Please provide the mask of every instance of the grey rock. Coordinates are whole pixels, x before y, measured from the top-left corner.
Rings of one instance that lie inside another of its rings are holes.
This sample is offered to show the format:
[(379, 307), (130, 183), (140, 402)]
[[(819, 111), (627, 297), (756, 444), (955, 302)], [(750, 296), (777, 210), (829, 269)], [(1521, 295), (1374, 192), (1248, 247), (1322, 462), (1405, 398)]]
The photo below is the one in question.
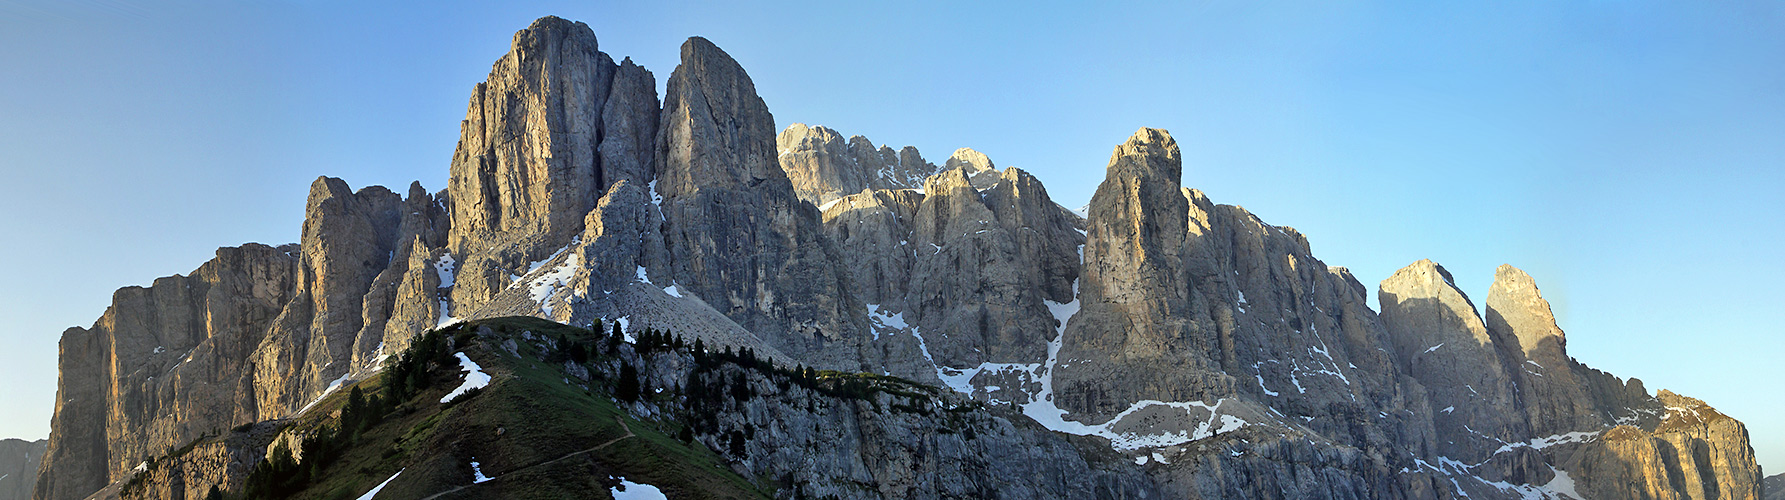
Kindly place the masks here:
[(839, 133), (826, 127), (795, 123), (783, 130), (776, 138), (779, 163), (801, 198), (822, 208), (834, 200), (866, 190), (889, 190), (922, 188), (926, 179), (939, 171), (936, 166), (924, 160), (915, 147), (907, 146), (896, 152), (887, 146), (875, 147), (873, 142), (862, 136), (852, 136), (846, 142)]
[(919, 190), (865, 190), (840, 198), (834, 203), (829, 203), (823, 212), (826, 233), (842, 255), (849, 256), (842, 262), (851, 272), (856, 293), (864, 303), (895, 312), (906, 310), (905, 298), (912, 281), (911, 274), (916, 261), (917, 249), (912, 240), (913, 232), (911, 224), (925, 198)]
[(1380, 284), (1381, 317), (1390, 334), (1394, 353), (1403, 371), (1423, 385), (1433, 410), (1434, 428), (1443, 439), (1436, 445), (1441, 455), (1472, 463), (1484, 461), (1505, 442), (1521, 441), (1532, 435), (1515, 402), (1515, 389), (1498, 356), (1497, 347), (1468, 297), (1457, 287), (1450, 273), (1430, 260), (1421, 260), (1400, 270)]
[(26, 441), (18, 439), (0, 439), (0, 500), (27, 500), (31, 498), (36, 477), (47, 447), (47, 438), (34, 441)]
[(1629, 425), (1621, 425), (1605, 431), (1595, 440), (1559, 458), (1560, 465), (1574, 476), (1578, 492), (1587, 498), (1730, 499), (1757, 499), (1762, 497), (1762, 480), (1748, 441), (1745, 426), (1702, 402), (1663, 390), (1655, 396), (1669, 409), (1655, 428), (1643, 429)]
[(1188, 204), (1179, 187), (1182, 166), (1177, 144), (1165, 130), (1143, 128), (1113, 152), (1105, 178), (1090, 202), (1078, 312), (1067, 325), (1059, 357), (1061, 363), (1054, 377), (1058, 406), (1095, 422), (1105, 421), (1138, 400), (1196, 401), (1231, 392), (1232, 378), (1218, 374), (1204, 353), (1210, 351), (1208, 342), (1194, 340), (1186, 317), (1188, 298), (1181, 252), (1188, 234)]
[(70, 328), (63, 334), (59, 359), (58, 399), (41, 475), (36, 476), (35, 499), (79, 499), (124, 476), (132, 467), (168, 449), (181, 446), (204, 433), (262, 419), (253, 403), (256, 381), (249, 358), (261, 343), (275, 317), (293, 299), (300, 274), (296, 247), (275, 248), (251, 244), (218, 250), (216, 257), (186, 276), (159, 278), (150, 288), (129, 287), (118, 290), (108, 311), (89, 328)]
[(1055, 338), (1058, 326), (1045, 301), (1072, 302), (1072, 284), (1077, 278), (1077, 251), (1083, 240), (1075, 217), (1062, 211), (1027, 173), (1011, 167), (1002, 176), (1010, 181), (983, 193), (973, 187), (966, 169), (950, 169), (931, 177), (925, 186), (925, 196), (912, 221), (916, 260), (906, 301), (916, 324), (926, 333), (927, 344), (938, 365), (945, 367), (973, 367), (985, 362), (1037, 363), (1047, 359), (1047, 344)]
[(619, 65), (615, 73), (611, 90), (602, 113), (602, 130), (605, 135), (599, 146), (601, 171), (600, 188), (605, 189), (620, 181), (627, 181), (640, 186), (646, 185), (653, 177), (652, 171), (655, 160), (655, 145), (660, 109), (653, 73), (625, 58)]
[[(402, 243), (412, 243), (416, 235), (402, 235), (404, 217), (410, 206), (389, 190), (374, 185), (353, 193), (342, 180), (324, 177), (313, 183), (305, 217), (297, 294), (274, 321), (250, 360), (255, 378), (252, 408), (262, 419), (282, 417), (304, 406), (333, 383), (355, 370), (353, 346), (375, 344), (384, 337), (381, 327), (365, 333), (370, 336), (364, 343), (359, 338), (367, 324), (364, 306), (377, 278), (394, 263), (406, 266), (409, 258), (395, 258)], [(374, 303), (387, 304), (392, 296), (374, 297)], [(400, 270), (383, 281), (390, 288)], [(389, 318), (375, 317), (374, 325)]]
[(1763, 500), (1785, 500), (1785, 474), (1778, 474), (1767, 477), (1763, 480)]
[(824, 207), (831, 201), (867, 188), (865, 171), (858, 158), (850, 154), (849, 148), (840, 134), (833, 130), (822, 126), (809, 127), (795, 122), (777, 135), (778, 161), (799, 197), (817, 206)]
[[(602, 187), (600, 157), (603, 111), (616, 70), (611, 58), (599, 51), (594, 33), (584, 24), (546, 16), (514, 35), (511, 50), (494, 64), (487, 80), (474, 88), (452, 163), (449, 191), (454, 224), (449, 243), (457, 256), (481, 253), (516, 244), (521, 259), (538, 260), (582, 230), (583, 215), (593, 208)], [(478, 288), (484, 280), (468, 280), (458, 294), (470, 293), (480, 300), (495, 291)], [(637, 118), (632, 112), (616, 112), (616, 121)], [(634, 99), (632, 107), (640, 107), (636, 88), (627, 94)], [(624, 156), (625, 145), (615, 144), (614, 154)], [(636, 86), (636, 73), (627, 84)]]
[(665, 245), (670, 254), (673, 280), (776, 348), (816, 366), (859, 368), (861, 338), (868, 334), (864, 308), (849, 291), (847, 272), (838, 264), (840, 258), (824, 235), (817, 211), (798, 198), (776, 158), (772, 118), (747, 75), (729, 55), (698, 36), (683, 44), (680, 64), (668, 81), (658, 138), (657, 187), (666, 223)]
[(986, 189), (997, 183), (1000, 178), (996, 167), (990, 158), (982, 153), (970, 148), (960, 148), (955, 151), (945, 163), (944, 170), (962, 170), (970, 180), (974, 188), (982, 190)]
[(1530, 276), (1509, 264), (1498, 267), (1486, 304), (1486, 325), (1497, 346), (1505, 371), (1516, 379), (1520, 402), (1533, 436), (1544, 436), (1593, 430), (1615, 423), (1604, 418), (1588, 393), (1588, 387), (1576, 374), (1575, 363), (1566, 351), (1566, 339), (1561, 329), (1557, 326), (1548, 302), (1544, 299)]
[[(662, 404), (638, 404), (631, 409), (636, 414), (666, 415), (691, 422), (697, 440), (724, 455), (738, 474), (779, 481), (786, 495), (822, 498), (1160, 498), (1156, 486), (1132, 463), (1095, 443), (1050, 432), (1019, 415), (986, 411), (957, 396), (904, 389), (848, 398), (835, 397), (729, 365), (710, 370), (693, 370), (694, 360), (687, 353), (669, 353), (631, 360), (635, 366), (647, 366), (643, 385), (650, 390), (683, 391), (692, 386), (716, 387), (747, 386), (751, 395), (746, 398), (677, 398)], [(744, 436), (742, 454), (732, 451), (730, 435)], [(618, 370), (618, 362), (596, 367), (612, 378)]]

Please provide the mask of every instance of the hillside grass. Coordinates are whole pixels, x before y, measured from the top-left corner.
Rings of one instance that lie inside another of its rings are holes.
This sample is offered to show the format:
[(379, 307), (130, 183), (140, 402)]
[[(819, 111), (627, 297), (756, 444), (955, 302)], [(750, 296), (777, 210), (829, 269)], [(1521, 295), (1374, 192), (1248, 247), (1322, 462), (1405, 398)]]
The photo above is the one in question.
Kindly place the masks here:
[[(538, 337), (597, 345), (602, 337), (591, 331), (532, 318), (499, 318), (457, 325), (441, 332), (493, 377), (489, 386), (444, 405), (437, 401), (462, 382), (458, 364), (433, 366), (428, 389), (399, 404), (380, 421), (345, 439), (352, 441), (336, 460), (320, 469), (310, 484), (284, 498), (329, 500), (354, 499), (402, 469), (403, 473), (380, 492), (379, 498), (421, 498), (464, 486), (439, 498), (606, 498), (617, 477), (658, 487), (673, 498), (765, 498), (770, 495), (728, 469), (723, 458), (696, 441), (687, 444), (673, 437), (681, 423), (639, 421), (612, 401), (612, 386), (597, 378), (585, 384), (567, 375), (562, 362), (540, 361), (554, 357), (521, 336), (529, 331)], [(339, 425), (351, 387), (343, 387), (292, 422), (289, 430), (304, 433)], [(384, 372), (356, 384), (368, 398), (391, 393)], [(471, 460), (475, 459), (491, 481), (472, 485)], [(505, 340), (514, 340), (518, 358), (501, 347)], [(597, 350), (590, 363), (601, 363), (610, 358)], [(475, 332), (485, 326), (495, 335), (480, 337)], [(611, 441), (604, 449), (571, 455)]]

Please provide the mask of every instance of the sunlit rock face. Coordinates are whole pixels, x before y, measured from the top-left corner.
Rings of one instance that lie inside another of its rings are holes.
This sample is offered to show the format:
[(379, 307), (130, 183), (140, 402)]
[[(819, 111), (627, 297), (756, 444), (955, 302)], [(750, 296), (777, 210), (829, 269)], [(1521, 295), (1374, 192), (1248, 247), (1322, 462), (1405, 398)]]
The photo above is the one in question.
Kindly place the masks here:
[(827, 127), (795, 123), (781, 131), (776, 140), (779, 164), (786, 173), (799, 197), (820, 207), (825, 207), (832, 201), (866, 190), (922, 189), (926, 179), (939, 171), (938, 167), (924, 160), (916, 147), (907, 146), (897, 151), (886, 145), (876, 147), (868, 138), (857, 135), (845, 140), (841, 134)]

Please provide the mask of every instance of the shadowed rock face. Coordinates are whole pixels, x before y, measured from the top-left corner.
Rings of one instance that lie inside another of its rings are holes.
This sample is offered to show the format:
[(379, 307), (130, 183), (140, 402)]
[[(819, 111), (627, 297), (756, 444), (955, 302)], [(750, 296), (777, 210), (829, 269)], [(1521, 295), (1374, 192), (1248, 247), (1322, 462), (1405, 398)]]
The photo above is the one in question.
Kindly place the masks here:
[(1393, 350), (1403, 371), (1423, 385), (1434, 412), (1433, 416), (1437, 434), (1448, 437), (1438, 447), (1442, 454), (1472, 463), (1483, 461), (1504, 442), (1520, 440), (1530, 432), (1523, 418), (1519, 418), (1511, 379), (1505, 372), (1494, 343), (1471, 302), (1455, 284), (1449, 272), (1430, 260), (1422, 260), (1402, 269), (1381, 283), (1379, 294), (1383, 320), (1389, 332)]
[(29, 442), (17, 439), (0, 439), (0, 500), (27, 500), (31, 498), (36, 476), (42, 462), (48, 441), (43, 439)]
[(1486, 317), (1488, 330), (1498, 346), (1505, 371), (1515, 379), (1528, 424), (1535, 435), (1551, 435), (1617, 423), (1597, 412), (1587, 385), (1575, 372), (1573, 359), (1567, 355), (1565, 337), (1555, 321), (1548, 302), (1542, 297), (1531, 277), (1511, 265), (1501, 265), (1488, 295)]
[(734, 321), (763, 338), (770, 345), (816, 366), (859, 368), (859, 343), (867, 331), (863, 307), (847, 287), (848, 276), (829, 240), (824, 237), (816, 209), (798, 198), (776, 159), (774, 122), (749, 77), (728, 54), (698, 36), (682, 45), (681, 64), (669, 78), (659, 130), (657, 172), (666, 229), (664, 241), (673, 265), (672, 278)]
[(1785, 500), (1785, 474), (1779, 474), (1766, 477), (1763, 483), (1763, 500)]

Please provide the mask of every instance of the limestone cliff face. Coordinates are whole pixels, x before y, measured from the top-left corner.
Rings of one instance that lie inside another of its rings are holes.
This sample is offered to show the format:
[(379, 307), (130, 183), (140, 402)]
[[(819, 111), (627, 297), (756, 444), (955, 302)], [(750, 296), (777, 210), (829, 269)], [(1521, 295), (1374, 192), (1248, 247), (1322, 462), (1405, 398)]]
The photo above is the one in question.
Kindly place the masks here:
[[(1663, 390), (1651, 398), (1638, 380), (1625, 381), (1582, 365), (1567, 355), (1564, 335), (1531, 277), (1511, 265), (1500, 266), (1490, 290), (1485, 327), (1444, 268), (1423, 260), (1402, 270), (1382, 284), (1383, 317), (1396, 341), (1398, 355), (1408, 371), (1427, 390), (1434, 406), (1455, 404), (1432, 414), (1433, 424), (1444, 443), (1435, 447), (1443, 458), (1490, 465), (1498, 475), (1534, 485), (1565, 474), (1584, 498), (1760, 498), (1760, 480), (1744, 426), (1700, 401)], [(1502, 392), (1479, 389), (1498, 382), (1498, 376), (1510, 381)], [(1445, 357), (1436, 355), (1459, 344), (1464, 347)], [(1467, 470), (1480, 475), (1479, 465)]]
[[(406, 277), (426, 281), (426, 266), (410, 274), (411, 262), (426, 263), (415, 254), (431, 255), (430, 239), (437, 245), (446, 223), (440, 219), (443, 212), (425, 190), (413, 185), (408, 201), (377, 185), (354, 192), (340, 179), (320, 178), (312, 186), (300, 248), (302, 253), (294, 298), (277, 317), (250, 361), (256, 376), (249, 408), (261, 419), (281, 417), (304, 406), (334, 382), (371, 363), (379, 355), (389, 333), (404, 338), (430, 326), (419, 317), (436, 298), (425, 282), (411, 285), (407, 296), (398, 296)], [(388, 332), (393, 312), (404, 310), (396, 332)]]
[(964, 172), (976, 189), (985, 189), (998, 182), (999, 176), (997, 167), (988, 156), (976, 150), (969, 148), (960, 148), (955, 151), (942, 167), (946, 170), (960, 170)]
[(859, 344), (867, 332), (863, 306), (849, 291), (848, 277), (833, 246), (823, 235), (817, 210), (798, 198), (776, 159), (774, 123), (748, 75), (730, 56), (703, 38), (692, 38), (682, 46), (681, 63), (669, 79), (659, 129), (657, 171), (666, 231), (664, 240), (671, 259), (673, 280), (779, 350), (817, 365), (859, 368)]
[(1212, 347), (1207, 339), (1194, 338), (1185, 316), (1189, 307), (1182, 252), (1188, 233), (1188, 202), (1180, 191), (1181, 157), (1175, 140), (1164, 130), (1141, 129), (1113, 152), (1105, 179), (1093, 195), (1088, 215), (1079, 311), (1065, 329), (1059, 370), (1054, 376), (1060, 407), (1073, 412), (1107, 419), (1139, 400), (1189, 401), (1231, 391), (1231, 377), (1207, 376), (1216, 373), (1206, 355)]
[(27, 441), (16, 439), (0, 439), (0, 500), (27, 500), (31, 498), (36, 476), (41, 464), (46, 450), (47, 440)]
[(1083, 240), (1077, 219), (1059, 207), (1028, 173), (1012, 167), (996, 178), (1000, 182), (981, 191), (975, 187), (967, 169), (951, 168), (928, 179), (925, 196), (912, 220), (916, 259), (906, 303), (911, 313), (906, 316), (925, 333), (929, 350), (940, 367), (972, 367), (987, 363), (1035, 363), (1047, 358), (1046, 345), (1057, 337), (1057, 323), (1046, 302), (1070, 303), (1077, 274), (1077, 251)]
[[(617, 67), (607, 55), (599, 51), (594, 33), (584, 24), (546, 16), (514, 36), (511, 51), (495, 63), (487, 80), (474, 88), (452, 164), (450, 192), (455, 227), (450, 242), (456, 254), (476, 253), (520, 240), (532, 240), (519, 249), (527, 258), (538, 258), (537, 251), (561, 246), (582, 229), (583, 216), (592, 208), (604, 188), (601, 158), (603, 112)], [(618, 140), (611, 151), (624, 158), (626, 146)], [(618, 111), (616, 119), (637, 119), (632, 113)]]
[(90, 328), (72, 328), (62, 334), (57, 404), (42, 474), (36, 477), (35, 499), (79, 499), (118, 479), (137, 464), (210, 431), (260, 419), (253, 395), (256, 381), (250, 360), (277, 315), (293, 300), (300, 274), (300, 255), (294, 246), (278, 248), (254, 244), (218, 250), (216, 257), (188, 275), (160, 278), (149, 288), (129, 287), (115, 292), (111, 308)]

